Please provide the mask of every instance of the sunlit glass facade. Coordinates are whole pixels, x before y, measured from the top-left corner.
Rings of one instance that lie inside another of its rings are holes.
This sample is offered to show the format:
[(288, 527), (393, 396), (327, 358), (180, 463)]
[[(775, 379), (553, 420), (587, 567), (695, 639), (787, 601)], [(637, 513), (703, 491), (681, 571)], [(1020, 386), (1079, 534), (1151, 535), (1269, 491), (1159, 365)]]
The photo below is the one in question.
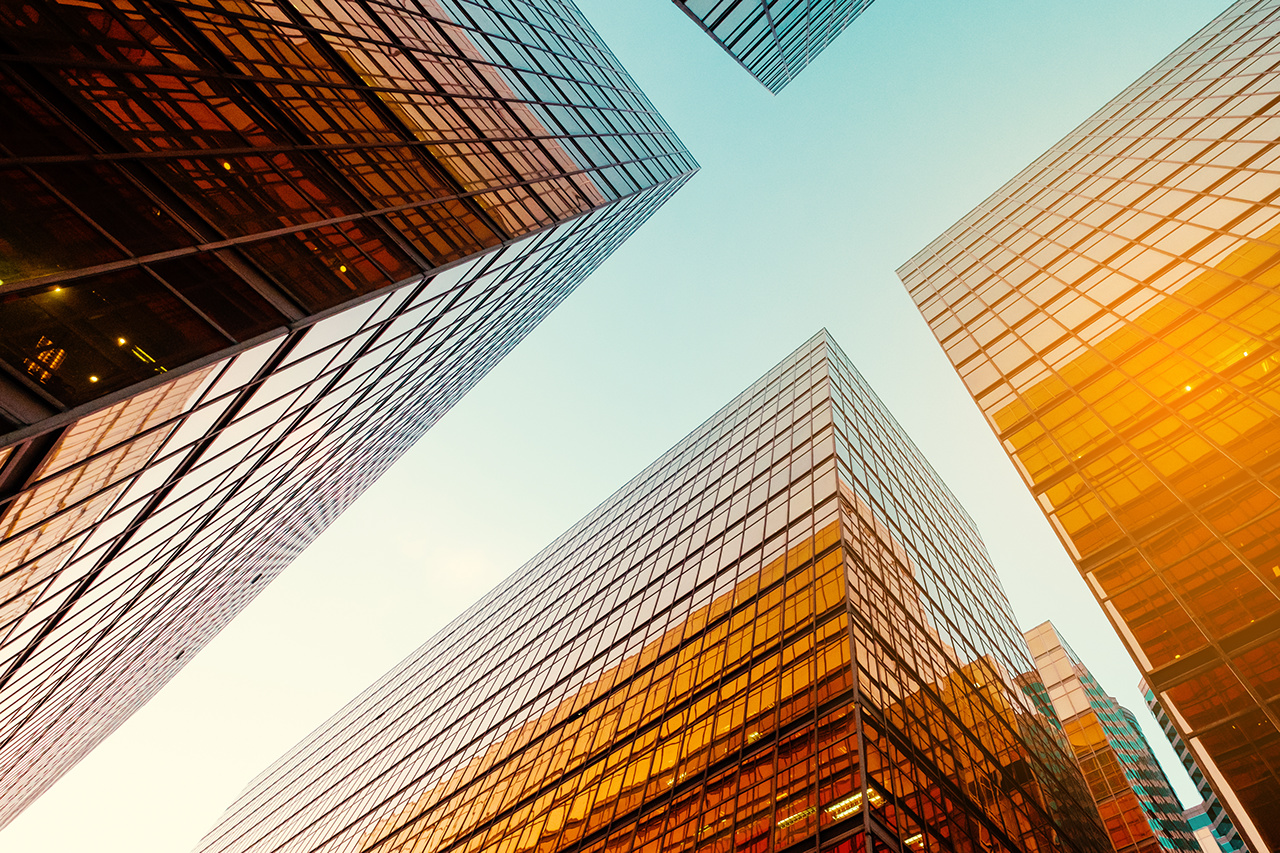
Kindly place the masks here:
[(673, 0), (676, 4), (742, 66), (772, 92), (777, 94), (871, 4), (872, 0)]
[(573, 5), (552, 0), (530, 3), (217, 2), (146, 4), (53, 1), (0, 6), (0, 186), (9, 200), (0, 217), (0, 666), (0, 826), (157, 691), (209, 639), (694, 172), (694, 162)]
[(1244, 843), (1192, 755), (1163, 708), (1145, 682), (1140, 682), (1138, 686), (1148, 709), (1159, 725), (1195, 786), (1203, 801), (1200, 805), (1184, 811), (1184, 815), (1204, 848), (1203, 835), (1207, 831), (1211, 837), (1209, 853), (1248, 853)]
[(1132, 714), (1106, 693), (1052, 625), (1048, 621), (1024, 634), (1037, 667), (1033, 675), (1043, 683), (1078, 760), (1116, 853), (1160, 853), (1166, 851), (1199, 852), (1199, 844), (1182, 815), (1182, 806)]
[(922, 313), (1225, 805), (1251, 848), (1280, 847), (1280, 455), (1280, 174), (1276, 127), (1280, 124), (1280, 3), (1238, 1), (899, 270)]
[(253, 781), (201, 844), (202, 853), (310, 851), (393, 853), (497, 850), (505, 853), (709, 851), (1107, 851), (1107, 838), (1040, 683), (1022, 689), (1013, 677), (1033, 665), (972, 522), (825, 332), (812, 338)]

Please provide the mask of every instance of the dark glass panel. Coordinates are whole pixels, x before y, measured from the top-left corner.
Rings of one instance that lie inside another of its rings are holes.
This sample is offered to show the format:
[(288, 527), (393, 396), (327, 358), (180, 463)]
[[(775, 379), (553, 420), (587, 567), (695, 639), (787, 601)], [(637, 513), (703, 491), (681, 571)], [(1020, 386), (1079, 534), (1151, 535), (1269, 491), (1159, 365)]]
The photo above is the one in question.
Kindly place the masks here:
[(303, 153), (276, 153), (265, 155), (231, 155), (197, 159), (185, 158), (155, 163), (152, 168), (206, 218), (228, 236), (247, 235), (357, 213), (359, 206)]
[(92, 277), (38, 292), (16, 294), (0, 299), (0, 352), (8, 363), (67, 405), (74, 405), (155, 375), (225, 347), (230, 343), (164, 285), (140, 268)]
[(62, 195), (83, 215), (137, 256), (166, 251), (188, 245), (194, 240), (193, 236), (153, 199), (143, 192), (114, 165), (102, 163), (79, 164), (61, 163), (52, 165), (33, 167), (33, 171)]
[(0, 196), (11, 201), (0, 205), (0, 282), (9, 283), (123, 259), (126, 254), (94, 227), (78, 212), (24, 169), (0, 169)]
[(359, 294), (367, 293), (414, 275), (419, 269), (390, 239), (369, 225), (348, 222), (251, 243), (243, 248), (244, 252), (281, 281), (309, 311), (318, 311), (336, 305)]
[(32, 97), (6, 69), (0, 68), (0, 145), (13, 156), (46, 156), (75, 153), (86, 154), (89, 148), (74, 130), (58, 121), (36, 98)]
[(222, 329), (237, 340), (244, 340), (262, 332), (284, 325), (287, 320), (271, 304), (217, 258), (203, 253), (149, 265), (153, 270)]

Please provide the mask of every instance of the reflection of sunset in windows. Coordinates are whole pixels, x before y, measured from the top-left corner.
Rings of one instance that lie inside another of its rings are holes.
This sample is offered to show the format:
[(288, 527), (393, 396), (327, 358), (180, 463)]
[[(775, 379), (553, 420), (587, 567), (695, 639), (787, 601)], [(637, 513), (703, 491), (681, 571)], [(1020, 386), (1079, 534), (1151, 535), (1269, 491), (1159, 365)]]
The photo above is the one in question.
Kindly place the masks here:
[(1015, 677), (1033, 666), (972, 523), (825, 332), (813, 338), (287, 755), (245, 792), (204, 840), (203, 853), (249, 850), (266, 838), (292, 836), (298, 849), (409, 853), (600, 851), (787, 850), (795, 845), (844, 853), (894, 847), (917, 851), (1102, 851), (1106, 840), (1053, 712)]
[[(1271, 34), (1280, 18), (1276, 8), (1239, 2), (899, 270), (920, 310), (1144, 674), (1176, 717), (1234, 816), (1257, 815), (1258, 829), (1240, 828), (1255, 847), (1280, 845), (1280, 827), (1267, 818), (1280, 796), (1280, 673), (1253, 665), (1251, 654), (1280, 660), (1280, 457), (1280, 392), (1273, 378), (1280, 359), (1280, 209), (1273, 195), (1280, 186), (1269, 102), (1280, 77), (1280, 59)], [(1228, 68), (1236, 63), (1251, 69), (1241, 77)]]

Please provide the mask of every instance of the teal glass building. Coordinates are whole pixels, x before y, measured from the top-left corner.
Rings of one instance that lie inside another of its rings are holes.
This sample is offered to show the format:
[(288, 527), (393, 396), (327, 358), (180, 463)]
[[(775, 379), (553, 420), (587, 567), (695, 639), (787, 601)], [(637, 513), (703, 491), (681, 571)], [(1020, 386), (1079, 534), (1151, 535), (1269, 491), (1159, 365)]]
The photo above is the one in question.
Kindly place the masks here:
[(741, 65), (775, 95), (782, 90), (871, 4), (872, 0), (673, 0), (676, 4)]

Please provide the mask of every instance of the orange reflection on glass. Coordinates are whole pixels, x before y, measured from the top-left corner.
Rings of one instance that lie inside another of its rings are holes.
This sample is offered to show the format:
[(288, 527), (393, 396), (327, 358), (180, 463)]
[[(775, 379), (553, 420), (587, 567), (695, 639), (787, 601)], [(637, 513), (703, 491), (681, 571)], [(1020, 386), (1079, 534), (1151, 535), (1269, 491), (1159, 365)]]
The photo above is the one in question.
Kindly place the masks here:
[(98, 521), (127, 486), (131, 477), (145, 468), (172, 428), (155, 428), (182, 412), (215, 366), (211, 365), (73, 422), (41, 463), (32, 477), (34, 485), (19, 492), (0, 515), (0, 627), (22, 616), (73, 553), (84, 531)]

